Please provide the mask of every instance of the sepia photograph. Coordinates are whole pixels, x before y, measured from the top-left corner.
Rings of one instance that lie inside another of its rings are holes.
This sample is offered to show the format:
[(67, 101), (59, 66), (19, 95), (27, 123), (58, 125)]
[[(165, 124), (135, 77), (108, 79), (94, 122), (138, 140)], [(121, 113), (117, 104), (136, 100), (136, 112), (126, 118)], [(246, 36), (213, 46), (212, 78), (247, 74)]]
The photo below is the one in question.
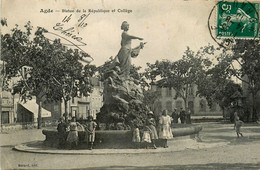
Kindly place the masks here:
[(0, 169), (6, 170), (13, 169), (174, 169), (179, 170), (234, 169), (260, 169), (260, 15), (260, 0), (120, 0), (0, 0), (1, 7), (0, 94)]

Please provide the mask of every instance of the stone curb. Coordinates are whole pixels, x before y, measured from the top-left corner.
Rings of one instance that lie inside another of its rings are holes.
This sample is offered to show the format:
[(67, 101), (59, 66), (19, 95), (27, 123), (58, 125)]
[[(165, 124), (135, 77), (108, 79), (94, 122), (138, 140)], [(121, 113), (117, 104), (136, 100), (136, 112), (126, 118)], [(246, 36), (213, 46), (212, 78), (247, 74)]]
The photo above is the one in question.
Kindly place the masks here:
[[(183, 139), (185, 140), (172, 141), (168, 148), (147, 149), (103, 149), (83, 150), (59, 150), (54, 148), (46, 147), (44, 148), (42, 144), (44, 142), (40, 141), (31, 142), (27, 143), (18, 145), (13, 148), (14, 150), (24, 152), (33, 153), (48, 154), (52, 154), (73, 155), (100, 155), (121, 154), (147, 154), (166, 153), (182, 151), (188, 149), (202, 149), (221, 146), (227, 145), (227, 142), (220, 142), (216, 145), (208, 144), (195, 141), (197, 140), (189, 139)], [(38, 143), (40, 145), (37, 147), (33, 147), (27, 145), (36, 144)]]

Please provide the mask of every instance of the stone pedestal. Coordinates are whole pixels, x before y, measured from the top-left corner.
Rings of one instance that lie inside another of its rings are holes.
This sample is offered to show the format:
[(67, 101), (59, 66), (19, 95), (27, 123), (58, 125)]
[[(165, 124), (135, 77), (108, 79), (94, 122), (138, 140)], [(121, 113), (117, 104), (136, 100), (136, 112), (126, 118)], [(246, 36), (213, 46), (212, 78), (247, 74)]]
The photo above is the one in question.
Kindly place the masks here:
[[(146, 115), (147, 110), (143, 104), (143, 98), (144, 98), (142, 90), (139, 84), (139, 81), (135, 79), (130, 77), (126, 77), (120, 74), (120, 69), (117, 65), (111, 70), (107, 71), (104, 75), (104, 104), (102, 108), (101, 107), (101, 112), (97, 116), (98, 122), (105, 123), (107, 124), (107, 129), (118, 129), (125, 130), (130, 129), (130, 127), (133, 123), (133, 121), (139, 122), (141, 125), (144, 120)], [(120, 124), (120, 127), (117, 125)]]

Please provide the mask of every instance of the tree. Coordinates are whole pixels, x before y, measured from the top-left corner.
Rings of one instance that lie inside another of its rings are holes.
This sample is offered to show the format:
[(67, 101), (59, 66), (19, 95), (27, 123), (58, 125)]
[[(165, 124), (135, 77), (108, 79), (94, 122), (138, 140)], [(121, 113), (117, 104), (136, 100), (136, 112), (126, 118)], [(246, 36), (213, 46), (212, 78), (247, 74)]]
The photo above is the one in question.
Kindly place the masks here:
[[(29, 21), (25, 26), (26, 31), (22, 31), (18, 26), (11, 30), (11, 34), (1, 35), (2, 41), (1, 45), (2, 59), (5, 63), (4, 68), (4, 75), (5, 86), (7, 86), (11, 79), (15, 77), (19, 78), (16, 84), (13, 88), (13, 93), (19, 93), (24, 102), (32, 96), (36, 96), (39, 101), (38, 120), (38, 128), (41, 128), (41, 112), (42, 102), (62, 101), (61, 100), (67, 101), (72, 97), (78, 96), (78, 92), (83, 95), (88, 95), (92, 88), (90, 81), (90, 77), (94, 74), (95, 66), (86, 65), (83, 70), (83, 65), (79, 60), (88, 56), (88, 54), (80, 53), (77, 50), (67, 49), (61, 44), (59, 40), (56, 40), (52, 43), (44, 37), (43, 32), (47, 31), (39, 27), (36, 31), (33, 38), (31, 33), (32, 27)], [(31, 68), (25, 72), (24, 69), (26, 67)]]
[(130, 69), (130, 76), (133, 80), (137, 81), (138, 79), (138, 85), (139, 83), (143, 91), (147, 91), (147, 88), (149, 88), (149, 83), (148, 83), (146, 78), (145, 76), (145, 72), (142, 72), (140, 71), (142, 67), (138, 66), (132, 65)]
[(65, 108), (65, 118), (67, 122), (68, 116), (68, 106), (67, 104), (69, 100), (75, 97), (88, 96), (92, 91), (92, 87), (91, 78), (95, 74), (96, 68), (94, 65), (90, 65), (88, 64), (84, 66), (79, 62), (81, 59), (83, 54), (79, 54), (78, 50), (67, 49), (58, 41), (54, 41), (53, 45), (57, 52), (52, 56), (52, 65), (49, 66), (52, 67), (51, 76), (53, 80), (53, 85), (51, 91), (53, 91), (56, 93), (49, 93), (48, 98), (52, 99), (58, 97), (58, 101), (59, 100), (63, 99)]
[(213, 54), (214, 46), (209, 45), (202, 48), (196, 53), (188, 47), (183, 56), (182, 59), (172, 62), (167, 60), (161, 61), (156, 61), (155, 64), (147, 64), (149, 68), (146, 71), (146, 77), (153, 81), (155, 80), (158, 75), (162, 79), (158, 81), (158, 86), (172, 88), (177, 92), (175, 98), (180, 97), (184, 100), (185, 108), (187, 107), (188, 98), (195, 95), (194, 92), (194, 86), (200, 77), (200, 75), (204, 73), (207, 68), (211, 66), (211, 61), (204, 56), (207, 54)]
[(153, 106), (154, 106), (153, 104), (158, 100), (159, 92), (157, 91), (153, 91), (150, 89), (146, 90), (144, 90), (144, 97), (143, 102), (145, 106), (149, 108), (149, 110), (153, 111), (154, 113), (155, 109)]
[[(17, 77), (21, 78), (13, 88), (13, 93), (19, 93), (22, 99), (25, 103), (28, 97), (30, 99), (32, 94), (41, 97), (40, 92), (46, 88), (37, 88), (37, 90), (31, 86), (35, 85), (35, 83), (30, 85), (30, 81), (34, 78), (30, 77), (28, 80), (25, 76), (24, 71), (24, 67), (31, 67), (28, 64), (31, 59), (34, 59), (31, 54), (35, 52), (30, 38), (32, 28), (30, 22), (25, 25), (26, 31), (20, 30), (17, 25), (11, 30), (11, 34), (1, 34), (1, 43), (2, 59), (4, 62), (4, 66), (2, 71), (4, 76), (3, 80), (3, 84), (4, 88), (10, 88), (9, 83), (12, 78)], [(41, 110), (41, 103), (39, 104), (38, 123), (38, 128), (40, 128)], [(38, 81), (43, 85), (42, 81)]]
[(259, 40), (247, 40), (237, 39), (235, 45), (230, 49), (219, 48), (218, 50), (220, 54), (217, 58), (219, 63), (210, 70), (207, 73), (206, 79), (202, 81), (204, 85), (201, 82), (201, 88), (199, 91), (200, 95), (205, 96), (210, 102), (214, 98), (223, 108), (228, 107), (232, 103), (232, 99), (230, 98), (235, 91), (242, 91), (240, 86), (232, 81), (230, 80), (234, 77), (240, 80), (246, 87), (244, 94), (245, 94), (247, 90), (252, 100), (252, 113), (251, 117), (254, 122), (258, 119), (256, 109), (256, 97), (260, 90), (260, 60), (259, 62), (260, 47)]
[(220, 48), (219, 50), (220, 54), (217, 58), (219, 62), (214, 69), (215, 69), (215, 75), (214, 79), (221, 82), (215, 82), (223, 87), (221, 88), (225, 87), (225, 84), (229, 83), (228, 79), (234, 77), (240, 80), (246, 87), (244, 93), (245, 95), (248, 91), (249, 95), (247, 96), (251, 97), (252, 111), (250, 116), (253, 121), (257, 121), (258, 117), (256, 110), (256, 97), (260, 90), (260, 63), (259, 59), (260, 49), (260, 40), (249, 40), (237, 39), (231, 49)]
[[(198, 84), (198, 88), (197, 95), (202, 96), (200, 97), (205, 97), (209, 105), (211, 108), (214, 102), (218, 103), (221, 108), (223, 112), (223, 116), (226, 117), (225, 114), (225, 110), (231, 107), (232, 103), (234, 103), (235, 99), (231, 97), (237, 92), (242, 93), (242, 89), (240, 85), (235, 83), (231, 80), (229, 79), (213, 78), (215, 76), (208, 74), (207, 75), (204, 79), (200, 81), (200, 84)], [(211, 74), (218, 74), (218, 72), (215, 72)]]
[[(247, 89), (252, 99), (252, 114), (251, 116), (253, 121), (257, 121), (258, 119), (256, 108), (257, 103), (256, 102), (256, 97), (260, 90), (260, 41), (258, 40), (249, 40), (237, 39), (236, 43), (232, 49), (231, 49), (233, 53), (227, 57), (231, 59), (232, 60), (231, 65), (233, 69), (233, 75), (237, 77), (240, 80), (247, 85)], [(234, 62), (238, 63), (240, 67), (238, 68), (234, 67)]]
[(106, 62), (102, 65), (98, 67), (97, 68), (98, 76), (101, 81), (104, 81), (105, 73), (111, 70), (112, 68), (113, 70), (113, 67), (117, 65), (115, 63), (112, 55), (109, 59), (110, 60), (104, 61)]
[(242, 91), (241, 86), (235, 83), (231, 80), (233, 71), (231, 66), (230, 63), (231, 60), (227, 58), (224, 57), (227, 56), (227, 51), (222, 51), (219, 56), (216, 57), (218, 61), (218, 63), (216, 64), (211, 68), (206, 71), (205, 74), (201, 75), (200, 79), (197, 81), (198, 87), (197, 95), (202, 96), (206, 98), (210, 108), (215, 101), (219, 104), (223, 111), (223, 116), (224, 114), (224, 109), (230, 107), (233, 101), (230, 97), (237, 91)]

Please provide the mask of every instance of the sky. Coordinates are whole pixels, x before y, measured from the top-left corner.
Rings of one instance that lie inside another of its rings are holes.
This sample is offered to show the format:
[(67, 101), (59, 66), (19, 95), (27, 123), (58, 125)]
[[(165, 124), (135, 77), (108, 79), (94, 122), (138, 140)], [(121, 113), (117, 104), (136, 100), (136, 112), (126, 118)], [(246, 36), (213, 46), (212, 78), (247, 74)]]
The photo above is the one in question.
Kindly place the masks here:
[[(143, 42), (148, 42), (137, 58), (132, 59), (132, 63), (138, 66), (146, 67), (146, 62), (153, 63), (157, 60), (167, 59), (173, 61), (180, 59), (188, 46), (195, 50), (210, 43), (217, 46), (211, 37), (207, 25), (210, 12), (215, 5), (215, 1), (195, 0), (190, 1), (178, 0), (109, 0), (16, 0), (2, 0), (1, 9), (1, 18), (7, 18), (8, 27), (1, 28), (3, 32), (7, 32), (17, 24), (22, 28), (29, 20), (34, 28), (43, 27), (49, 31), (54, 33), (67, 39), (64, 43), (68, 43), (67, 40), (76, 44), (79, 42), (72, 38), (64, 36), (60, 31), (52, 29), (57, 24), (63, 24), (62, 28), (65, 30), (75, 26), (75, 36), (82, 38), (82, 42), (86, 43), (87, 45), (79, 47), (92, 56), (94, 60), (92, 63), (98, 66), (101, 65), (112, 56), (116, 56), (120, 48), (121, 35), (122, 31), (120, 28), (123, 21), (127, 21), (130, 25), (129, 34), (143, 38)], [(78, 26), (78, 21), (83, 14), (89, 14), (88, 9), (99, 10), (111, 10), (107, 13), (100, 12), (96, 13), (91, 13), (85, 18), (84, 23), (87, 24), (84, 28)], [(63, 18), (72, 14), (71, 18), (67, 23), (62, 23)], [(62, 9), (69, 10), (82, 10), (79, 12), (62, 12)], [(136, 46), (141, 42), (138, 40), (133, 40), (132, 47)], [(51, 13), (44, 13), (39, 11), (49, 9), (54, 11)], [(48, 33), (50, 40), (55, 38)], [(118, 8), (122, 11), (132, 11), (130, 12), (118, 12)], [(87, 12), (82, 12), (84, 8)], [(111, 11), (115, 9), (115, 13)]]

